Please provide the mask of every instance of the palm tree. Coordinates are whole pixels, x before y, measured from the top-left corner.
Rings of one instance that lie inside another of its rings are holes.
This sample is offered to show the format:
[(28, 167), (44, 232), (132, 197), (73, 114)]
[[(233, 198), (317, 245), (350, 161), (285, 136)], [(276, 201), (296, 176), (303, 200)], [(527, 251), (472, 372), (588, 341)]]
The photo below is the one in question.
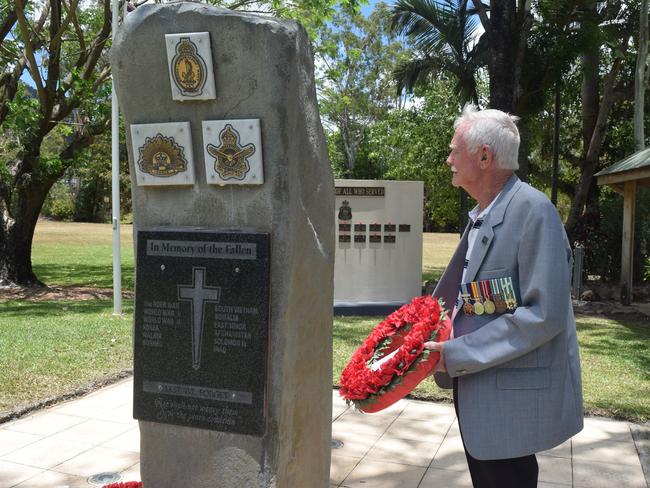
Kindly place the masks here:
[(452, 76), (456, 80), (455, 91), (461, 107), (468, 102), (478, 103), (476, 75), (479, 68), (486, 64), (486, 49), (485, 42), (478, 40), (480, 23), (475, 14), (474, 9), (467, 9), (467, 0), (397, 0), (393, 8), (392, 30), (399, 35), (405, 35), (411, 40), (415, 49), (414, 56), (397, 67), (394, 73), (397, 81), (399, 93), (405, 89), (411, 93), (415, 86), (426, 84), (430, 77), (441, 72)]
[[(415, 85), (425, 85), (431, 77), (441, 72), (452, 76), (456, 81), (454, 89), (461, 107), (470, 102), (479, 105), (476, 77), (478, 69), (486, 63), (486, 46), (478, 37), (479, 20), (475, 16), (475, 10), (467, 8), (467, 0), (397, 0), (393, 8), (392, 30), (399, 35), (406, 35), (413, 43), (415, 50), (413, 58), (402, 63), (395, 69), (394, 74), (398, 84), (398, 94), (405, 89), (412, 93)], [(460, 188), (460, 229), (461, 235), (467, 223), (468, 200), (466, 192)]]

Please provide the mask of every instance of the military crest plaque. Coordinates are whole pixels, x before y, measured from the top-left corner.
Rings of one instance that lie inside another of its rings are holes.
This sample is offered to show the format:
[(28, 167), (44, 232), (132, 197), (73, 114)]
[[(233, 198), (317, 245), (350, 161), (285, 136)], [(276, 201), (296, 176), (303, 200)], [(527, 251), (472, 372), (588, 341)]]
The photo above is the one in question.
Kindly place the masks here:
[(189, 122), (175, 122), (173, 123), (147, 124), (134, 124), (130, 126), (133, 156), (136, 173), (136, 181), (139, 186), (172, 185), (192, 185), (195, 181), (193, 157)]
[(195, 33), (169, 34), (165, 36), (171, 86), (172, 98), (179, 101), (194, 100), (207, 100), (216, 99), (216, 94), (209, 32)]
[(261, 138), (260, 119), (242, 119), (237, 120), (203, 121), (203, 134), (204, 156), (208, 184), (225, 185), (259, 185), (264, 183)]

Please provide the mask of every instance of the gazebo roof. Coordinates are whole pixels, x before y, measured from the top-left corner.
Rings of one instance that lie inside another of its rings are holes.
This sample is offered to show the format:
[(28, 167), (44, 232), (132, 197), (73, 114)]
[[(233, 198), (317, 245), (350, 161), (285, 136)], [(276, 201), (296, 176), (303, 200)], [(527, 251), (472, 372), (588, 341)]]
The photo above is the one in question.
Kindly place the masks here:
[(638, 186), (645, 186), (650, 185), (650, 147), (635, 153), (595, 174), (598, 185), (610, 185), (618, 191), (622, 191), (622, 187), (625, 182), (636, 180)]

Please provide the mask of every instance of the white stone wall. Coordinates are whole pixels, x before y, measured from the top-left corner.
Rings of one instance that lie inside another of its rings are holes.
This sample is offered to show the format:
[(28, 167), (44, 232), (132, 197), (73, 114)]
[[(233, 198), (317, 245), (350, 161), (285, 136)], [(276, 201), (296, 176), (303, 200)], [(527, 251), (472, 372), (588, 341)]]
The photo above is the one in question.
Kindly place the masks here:
[[(389, 303), (404, 303), (421, 294), (422, 252), (423, 181), (352, 180), (335, 180), (336, 188), (348, 188), (348, 192), (365, 193), (354, 188), (373, 188), (377, 190), (366, 193), (380, 193), (383, 187), (384, 196), (337, 195), (335, 216), (336, 230), (334, 288), (334, 305)], [(346, 222), (338, 218), (343, 201), (348, 201), (352, 213), (350, 233), (341, 230), (340, 224)], [(366, 223), (366, 243), (355, 242), (355, 224)], [(381, 224), (381, 233), (370, 232), (370, 224)], [(386, 224), (395, 224), (396, 230), (392, 234), (384, 231)], [(395, 235), (395, 243), (384, 242), (384, 235)], [(369, 242), (372, 234), (380, 234), (381, 242)], [(410, 225), (410, 232), (400, 232), (399, 225)], [(341, 242), (340, 235), (350, 234), (350, 242)]]

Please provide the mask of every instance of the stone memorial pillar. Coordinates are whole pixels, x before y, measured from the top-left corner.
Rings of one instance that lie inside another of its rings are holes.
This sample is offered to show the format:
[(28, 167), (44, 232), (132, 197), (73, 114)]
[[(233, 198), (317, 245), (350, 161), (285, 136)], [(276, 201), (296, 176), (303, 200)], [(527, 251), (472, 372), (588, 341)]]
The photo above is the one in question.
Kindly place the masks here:
[(189, 3), (141, 6), (127, 16), (111, 51), (113, 75), (125, 121), (131, 175), (136, 261), (134, 416), (140, 420), (142, 480), (146, 488), (325, 487), (329, 484), (331, 414), (332, 323), (334, 238), (334, 187), (316, 101), (312, 58), (306, 33), (298, 23)]

